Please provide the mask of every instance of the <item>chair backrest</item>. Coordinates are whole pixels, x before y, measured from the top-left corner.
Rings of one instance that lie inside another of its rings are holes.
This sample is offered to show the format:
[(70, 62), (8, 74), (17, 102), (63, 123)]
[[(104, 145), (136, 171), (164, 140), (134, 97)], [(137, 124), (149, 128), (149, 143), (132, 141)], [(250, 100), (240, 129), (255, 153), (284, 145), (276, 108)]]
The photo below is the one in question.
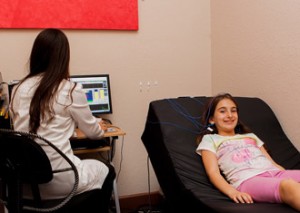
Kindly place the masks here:
[[(7, 129), (0, 129), (0, 176), (3, 186), (2, 200), (6, 205), (10, 213), (13, 212), (22, 212), (22, 208), (30, 211), (49, 212), (59, 209), (69, 202), (73, 196), (74, 196), (78, 186), (78, 173), (76, 167), (71, 160), (54, 145), (52, 143), (38, 135), (25, 132), (20, 132)], [(58, 203), (55, 203), (53, 206), (41, 207), (41, 199), (38, 188), (38, 185), (50, 182), (53, 178), (53, 173), (70, 171), (71, 169), (74, 173), (75, 182), (73, 188), (67, 196)], [(55, 150), (67, 161), (70, 166), (64, 169), (53, 171), (51, 164), (47, 155), (41, 146), (36, 142), (38, 139), (40, 143), (45, 143)], [(32, 192), (35, 200), (35, 202), (31, 202), (31, 206), (23, 205), (22, 192), (23, 184), (30, 184), (32, 188)]]
[(4, 132), (0, 131), (0, 136), (1, 140), (0, 147), (0, 176), (4, 179), (9, 179), (14, 176), (18, 173), (19, 178), (22, 183), (39, 183), (37, 184), (46, 183), (51, 181), (53, 177), (51, 164), (46, 154), (42, 148), (37, 143), (32, 140), (29, 135), (19, 134), (15, 132)]

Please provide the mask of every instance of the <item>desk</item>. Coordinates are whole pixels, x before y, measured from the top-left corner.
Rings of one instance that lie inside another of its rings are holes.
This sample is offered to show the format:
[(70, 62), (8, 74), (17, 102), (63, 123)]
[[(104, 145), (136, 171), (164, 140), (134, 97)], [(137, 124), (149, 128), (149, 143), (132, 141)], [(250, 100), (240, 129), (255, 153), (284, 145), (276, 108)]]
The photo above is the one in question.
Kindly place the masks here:
[[(118, 127), (114, 126), (109, 126), (109, 128), (111, 128), (115, 131), (105, 132), (104, 134), (104, 138), (109, 138), (110, 140), (110, 145), (101, 147), (93, 148), (76, 149), (72, 152), (77, 155), (91, 153), (107, 151), (110, 151), (110, 163), (113, 159), (113, 155), (114, 147), (116, 139), (118, 139), (119, 136), (123, 136), (126, 134), (123, 130)], [(80, 129), (76, 129), (75, 133), (77, 137), (73, 137), (70, 139), (71, 143), (74, 141), (84, 139), (88, 139)]]
[[(104, 133), (104, 137), (113, 137), (124, 136), (126, 134), (121, 128), (114, 126), (110, 125), (110, 126), (107, 127), (110, 128), (111, 128), (115, 131), (109, 131), (108, 133), (108, 131)], [(85, 139), (86, 137), (83, 132), (79, 129), (75, 129), (77, 130), (75, 131), (77, 136), (72, 138), (73, 139)]]
[[(112, 163), (112, 159), (113, 161), (115, 143), (116, 139), (120, 136), (124, 136), (126, 134), (123, 130), (118, 127), (114, 126), (110, 126), (108, 127), (111, 131), (104, 132), (104, 138), (108, 139), (108, 145), (92, 148), (86, 148), (74, 149), (73, 151), (75, 155), (104, 152), (109, 152), (109, 163), (113, 164)], [(116, 180), (115, 178), (113, 185), (113, 190), (115, 201), (116, 213), (120, 213), (119, 197), (118, 194)], [(75, 133), (76, 137), (73, 137), (70, 139), (71, 143), (77, 141), (75, 140), (88, 139), (80, 129), (76, 129)]]

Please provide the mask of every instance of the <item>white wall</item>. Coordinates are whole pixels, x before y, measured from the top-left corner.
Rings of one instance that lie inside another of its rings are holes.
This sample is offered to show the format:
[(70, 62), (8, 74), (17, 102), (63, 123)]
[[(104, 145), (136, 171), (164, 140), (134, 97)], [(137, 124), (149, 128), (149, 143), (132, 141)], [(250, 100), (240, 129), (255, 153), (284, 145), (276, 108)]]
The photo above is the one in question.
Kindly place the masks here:
[[(119, 194), (122, 196), (148, 192), (147, 173), (147, 154), (140, 138), (145, 124), (149, 102), (157, 99), (184, 96), (211, 95), (211, 73), (210, 0), (192, 0), (188, 1), (176, 0), (139, 0), (139, 31), (71, 30), (65, 30), (70, 42), (71, 50), (71, 74), (110, 73), (113, 102), (113, 114), (108, 116), (114, 124), (123, 128), (126, 132), (123, 150), (121, 156), (121, 140), (118, 140), (116, 154), (114, 162), (118, 171), (122, 155), (122, 165), (118, 183)], [(33, 41), (40, 30), (16, 30), (0, 29), (0, 70), (5, 81), (22, 78), (27, 74), (26, 65)], [(158, 191), (159, 185), (151, 168), (151, 191)], [(148, 80), (150, 84), (150, 90), (146, 87)], [(141, 92), (139, 82), (143, 83)], [(153, 85), (156, 80), (157, 86)]]
[(226, 91), (238, 96), (243, 96), (258, 97), (264, 100), (271, 106), (278, 118), (284, 130), (296, 147), (300, 150), (300, 131), (299, 133), (300, 119), (299, 109), (300, 103), (300, 35), (300, 2), (296, 0), (242, 0), (211, 0), (211, 6), (212, 54), (213, 94)]

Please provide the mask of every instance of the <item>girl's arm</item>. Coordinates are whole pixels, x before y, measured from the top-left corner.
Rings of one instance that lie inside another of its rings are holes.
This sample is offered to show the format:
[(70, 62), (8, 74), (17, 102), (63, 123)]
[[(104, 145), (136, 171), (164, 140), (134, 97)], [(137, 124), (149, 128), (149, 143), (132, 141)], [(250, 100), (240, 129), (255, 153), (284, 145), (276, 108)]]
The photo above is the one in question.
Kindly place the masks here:
[(285, 170), (282, 166), (276, 163), (269, 154), (264, 147), (265, 146), (261, 146), (260, 149), (265, 156), (277, 167), (281, 170)]
[(247, 193), (240, 192), (230, 185), (224, 178), (221, 174), (219, 168), (216, 156), (213, 152), (206, 150), (202, 150), (201, 152), (202, 160), (204, 164), (205, 169), (208, 176), (213, 185), (223, 193), (226, 195), (235, 202), (238, 203), (253, 203), (251, 196)]

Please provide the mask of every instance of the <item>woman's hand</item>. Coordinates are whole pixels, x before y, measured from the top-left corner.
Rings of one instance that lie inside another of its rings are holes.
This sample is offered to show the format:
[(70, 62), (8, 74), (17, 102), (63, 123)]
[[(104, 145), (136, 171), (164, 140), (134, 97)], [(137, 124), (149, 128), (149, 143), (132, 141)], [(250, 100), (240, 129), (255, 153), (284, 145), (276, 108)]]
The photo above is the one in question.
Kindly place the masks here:
[(228, 195), (230, 198), (231, 199), (236, 203), (253, 203), (252, 197), (247, 193), (238, 191), (237, 190), (233, 190), (233, 191), (228, 194)]
[(105, 121), (101, 120), (99, 123), (100, 126), (102, 130), (107, 131), (107, 127), (108, 129), (107, 124)]

